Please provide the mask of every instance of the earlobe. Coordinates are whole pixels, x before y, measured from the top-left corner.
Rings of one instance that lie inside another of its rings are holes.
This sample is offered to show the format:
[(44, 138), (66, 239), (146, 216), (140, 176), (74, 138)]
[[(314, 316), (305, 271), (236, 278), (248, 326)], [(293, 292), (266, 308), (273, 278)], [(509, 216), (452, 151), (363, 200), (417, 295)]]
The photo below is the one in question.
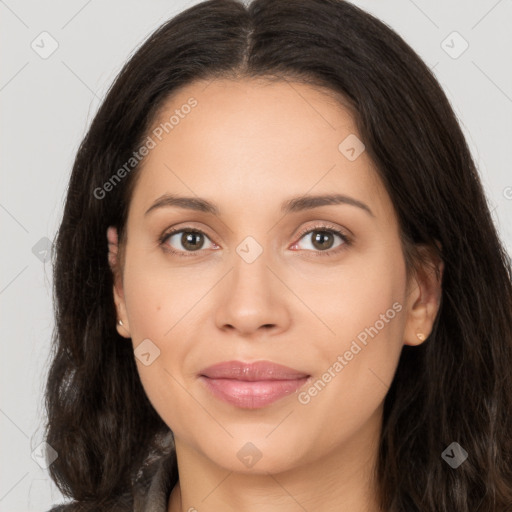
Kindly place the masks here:
[(123, 337), (128, 339), (131, 338), (128, 327), (122, 320), (118, 320), (116, 324), (116, 329), (119, 335)]
[(115, 284), (113, 287), (113, 293), (116, 311), (117, 312), (116, 327), (118, 333), (122, 336), (126, 338), (130, 338), (129, 322), (127, 317), (125, 304), (123, 296), (119, 293)]

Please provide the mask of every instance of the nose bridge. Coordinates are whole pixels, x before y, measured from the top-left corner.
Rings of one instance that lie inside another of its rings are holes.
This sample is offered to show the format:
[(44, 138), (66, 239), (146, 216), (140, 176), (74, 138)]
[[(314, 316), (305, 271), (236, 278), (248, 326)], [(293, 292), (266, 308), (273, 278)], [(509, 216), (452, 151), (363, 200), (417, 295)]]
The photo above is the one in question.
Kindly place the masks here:
[[(228, 325), (246, 333), (256, 330), (261, 326), (278, 326), (283, 327), (289, 317), (286, 305), (285, 291), (282, 285), (271, 270), (274, 259), (265, 241), (259, 242), (254, 236), (247, 236), (236, 247), (231, 264), (232, 270), (222, 290), (222, 295), (217, 312), (217, 323), (220, 328)], [(268, 241), (268, 236), (264, 239)]]
[(266, 244), (260, 243), (252, 236), (248, 236), (237, 246), (235, 255), (232, 262), (233, 268), (231, 279), (231, 290), (230, 295), (237, 297), (239, 301), (245, 303), (248, 308), (252, 303), (254, 307), (261, 307), (265, 304), (255, 304), (263, 299), (267, 302), (272, 299), (273, 293), (272, 272), (268, 269), (271, 264), (272, 256)]

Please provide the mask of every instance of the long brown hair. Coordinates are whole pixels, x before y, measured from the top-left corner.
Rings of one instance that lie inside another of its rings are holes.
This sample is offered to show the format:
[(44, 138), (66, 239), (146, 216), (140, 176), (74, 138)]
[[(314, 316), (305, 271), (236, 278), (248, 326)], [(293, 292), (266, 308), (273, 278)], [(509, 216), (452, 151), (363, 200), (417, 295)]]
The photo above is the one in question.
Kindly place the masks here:
[[(386, 397), (378, 463), (379, 500), (385, 512), (441, 511), (484, 512), (512, 510), (512, 273), (506, 252), (498, 237), (472, 156), (447, 98), (428, 67), (394, 31), (364, 11), (343, 0), (255, 0), (247, 6), (236, 0), (211, 0), (194, 5), (159, 27), (127, 62), (110, 89), (77, 152), (70, 179), (62, 222), (55, 241), (54, 288), (56, 322), (52, 358), (46, 391), (47, 441), (60, 455), (50, 467), (50, 474), (63, 493), (84, 506), (80, 510), (98, 510), (108, 503), (125, 499), (128, 504), (140, 469), (167, 453), (161, 439), (172, 433), (153, 408), (140, 383), (131, 346), (116, 333), (111, 273), (107, 258), (107, 226), (117, 226), (122, 243), (127, 213), (139, 165), (101, 197), (98, 191), (129, 160), (145, 138), (162, 105), (171, 93), (197, 79), (259, 77), (304, 82), (339, 93), (353, 108), (359, 132), (397, 211), (402, 237), (411, 245), (440, 243), (444, 265), (442, 301), (430, 338), (418, 347), (404, 346), (392, 385)], [(469, 458), (455, 470), (440, 456), (452, 442), (460, 443)], [(178, 479), (176, 462), (173, 458), (173, 483)]]

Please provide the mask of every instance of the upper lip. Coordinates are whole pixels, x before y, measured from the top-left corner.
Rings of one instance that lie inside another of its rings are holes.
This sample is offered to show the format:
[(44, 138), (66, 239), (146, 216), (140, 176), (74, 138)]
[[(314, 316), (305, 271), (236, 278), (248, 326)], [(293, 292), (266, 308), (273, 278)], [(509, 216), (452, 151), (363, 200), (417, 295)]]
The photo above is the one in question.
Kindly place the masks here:
[(251, 363), (246, 363), (239, 361), (226, 361), (211, 366), (202, 370), (199, 374), (210, 378), (221, 378), (248, 381), (279, 380), (293, 380), (310, 376), (305, 373), (286, 366), (274, 363), (270, 361), (258, 361)]

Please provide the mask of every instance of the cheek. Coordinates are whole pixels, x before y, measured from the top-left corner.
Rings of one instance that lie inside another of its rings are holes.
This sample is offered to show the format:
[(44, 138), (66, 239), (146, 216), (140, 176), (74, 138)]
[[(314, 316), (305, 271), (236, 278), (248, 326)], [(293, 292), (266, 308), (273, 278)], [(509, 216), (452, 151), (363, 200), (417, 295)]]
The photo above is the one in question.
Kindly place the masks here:
[(317, 381), (298, 399), (306, 408), (310, 406), (327, 421), (342, 421), (347, 425), (355, 425), (371, 413), (385, 397), (394, 375), (403, 344), (402, 339), (405, 322), (405, 266), (398, 242), (397, 247), (388, 245), (387, 250), (373, 251), (332, 273), (329, 282), (329, 292), (310, 297), (311, 303), (316, 304), (321, 318), (329, 328), (331, 335), (317, 338), (316, 349), (313, 358), (320, 362), (317, 366)]
[(319, 267), (314, 272), (299, 274), (290, 273), (287, 277), (297, 294), (302, 297), (328, 328), (323, 330), (328, 336), (324, 337), (326, 353), (332, 356), (332, 348), (339, 350), (350, 346), (351, 341), (359, 336), (360, 340), (370, 339), (367, 329), (383, 338), (388, 338), (390, 343), (398, 339), (404, 323), (404, 315), (399, 314), (405, 307), (406, 273), (404, 260), (399, 241), (391, 237), (392, 243), (384, 240), (358, 252), (347, 253), (347, 257), (342, 263), (328, 271)]
[(207, 282), (207, 276), (201, 276), (199, 272), (192, 274), (179, 269), (174, 269), (161, 260), (154, 262), (135, 252), (126, 262), (124, 280), (124, 291), (127, 311), (133, 342), (147, 338), (152, 338), (165, 341), (173, 335), (173, 330), (190, 321), (194, 314), (194, 305), (200, 300)]
[(142, 385), (149, 400), (157, 412), (168, 425), (179, 432), (183, 430), (175, 411), (179, 411), (179, 418), (187, 418), (197, 412), (197, 405), (185, 389), (189, 382), (184, 382), (184, 369), (194, 349), (191, 325), (196, 323), (194, 319), (198, 308), (194, 307), (206, 292), (207, 276), (188, 272), (160, 264), (149, 265), (145, 256), (134, 251), (126, 259), (123, 285), (131, 336), (137, 368)]

